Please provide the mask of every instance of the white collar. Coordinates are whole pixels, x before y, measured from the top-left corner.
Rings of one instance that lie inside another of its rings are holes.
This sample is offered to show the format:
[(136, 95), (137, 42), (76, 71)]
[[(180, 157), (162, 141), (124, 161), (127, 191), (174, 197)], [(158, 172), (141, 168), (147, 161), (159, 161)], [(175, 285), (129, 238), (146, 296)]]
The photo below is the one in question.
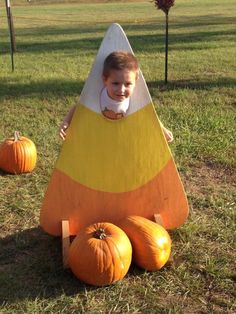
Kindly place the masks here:
[(111, 110), (116, 113), (120, 113), (125, 114), (129, 108), (130, 98), (127, 98), (123, 101), (119, 102), (110, 98), (107, 92), (107, 88), (105, 87), (104, 87), (101, 92), (100, 97), (100, 101), (101, 111), (103, 111), (106, 109)]

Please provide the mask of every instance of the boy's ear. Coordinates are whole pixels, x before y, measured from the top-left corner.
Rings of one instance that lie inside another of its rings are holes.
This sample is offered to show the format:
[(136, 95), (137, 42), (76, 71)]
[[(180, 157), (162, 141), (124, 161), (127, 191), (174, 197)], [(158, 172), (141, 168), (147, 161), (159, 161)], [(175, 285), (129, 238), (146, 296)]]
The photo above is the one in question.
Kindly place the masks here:
[(136, 80), (140, 79), (139, 78), (139, 72), (137, 72), (136, 75)]

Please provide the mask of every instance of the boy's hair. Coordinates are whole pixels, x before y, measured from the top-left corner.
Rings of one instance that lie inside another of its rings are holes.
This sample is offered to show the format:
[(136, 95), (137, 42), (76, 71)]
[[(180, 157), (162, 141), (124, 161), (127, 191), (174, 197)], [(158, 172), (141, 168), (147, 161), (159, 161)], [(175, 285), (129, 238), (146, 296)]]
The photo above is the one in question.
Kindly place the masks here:
[(103, 75), (106, 79), (109, 75), (111, 70), (122, 70), (126, 69), (130, 71), (134, 71), (138, 76), (139, 67), (137, 59), (134, 55), (128, 52), (122, 51), (116, 51), (114, 52), (113, 52), (107, 56), (104, 62), (103, 71)]

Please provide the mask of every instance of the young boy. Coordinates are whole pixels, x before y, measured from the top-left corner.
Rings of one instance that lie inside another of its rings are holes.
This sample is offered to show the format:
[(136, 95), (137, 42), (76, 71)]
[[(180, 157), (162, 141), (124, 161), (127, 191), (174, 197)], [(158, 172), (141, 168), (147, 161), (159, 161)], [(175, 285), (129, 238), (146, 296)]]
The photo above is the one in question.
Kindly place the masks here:
[[(104, 62), (102, 77), (104, 85), (104, 87), (101, 92), (100, 99), (100, 105), (102, 114), (106, 117), (113, 120), (119, 119), (125, 116), (129, 107), (130, 99), (132, 95), (138, 78), (139, 68), (138, 62), (136, 58), (133, 54), (127, 52), (121, 51), (117, 51), (108, 55)], [(66, 136), (66, 131), (70, 124), (76, 107), (74, 105), (70, 110), (64, 119), (60, 127), (59, 133), (61, 138), (64, 140)], [(167, 129), (161, 124), (165, 137), (168, 142), (173, 142), (173, 137), (172, 132)]]

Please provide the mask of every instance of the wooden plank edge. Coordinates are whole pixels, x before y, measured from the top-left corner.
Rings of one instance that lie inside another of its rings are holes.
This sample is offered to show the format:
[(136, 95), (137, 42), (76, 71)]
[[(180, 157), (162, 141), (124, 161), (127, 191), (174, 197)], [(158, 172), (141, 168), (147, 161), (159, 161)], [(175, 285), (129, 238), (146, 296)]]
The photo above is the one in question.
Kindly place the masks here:
[(62, 220), (62, 251), (63, 263), (63, 267), (64, 269), (68, 269), (69, 267), (68, 260), (70, 244), (70, 239), (69, 224), (69, 220)]

